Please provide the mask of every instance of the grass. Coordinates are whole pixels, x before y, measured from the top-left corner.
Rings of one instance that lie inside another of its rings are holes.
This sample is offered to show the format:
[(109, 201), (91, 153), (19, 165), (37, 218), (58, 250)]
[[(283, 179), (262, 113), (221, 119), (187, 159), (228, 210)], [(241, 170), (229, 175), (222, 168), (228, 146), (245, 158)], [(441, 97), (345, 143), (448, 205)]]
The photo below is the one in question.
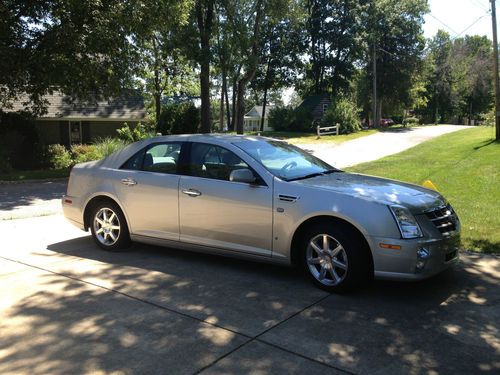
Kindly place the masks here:
[(465, 249), (485, 253), (500, 253), (500, 142), (494, 142), (494, 127), (477, 127), (441, 136), (400, 153), (372, 162), (362, 164), (349, 168), (350, 171), (386, 177), (418, 184), (430, 179), (455, 208), (461, 220), (462, 226), (462, 244)]
[[(343, 135), (330, 135), (322, 136), (318, 141), (316, 134), (309, 133), (295, 132), (287, 132), (265, 131), (259, 133), (263, 136), (275, 138), (285, 140), (290, 143), (295, 144), (303, 144), (326, 143), (340, 143), (358, 138), (377, 133), (380, 130), (376, 129), (371, 129), (367, 130), (362, 130), (356, 133), (347, 134)], [(252, 132), (251, 135), (255, 135), (259, 132)]]
[(35, 170), (17, 171), (13, 171), (9, 173), (5, 174), (0, 174), (0, 181), (16, 181), (31, 180), (42, 179), (63, 178), (69, 176), (69, 169), (52, 169), (48, 170)]

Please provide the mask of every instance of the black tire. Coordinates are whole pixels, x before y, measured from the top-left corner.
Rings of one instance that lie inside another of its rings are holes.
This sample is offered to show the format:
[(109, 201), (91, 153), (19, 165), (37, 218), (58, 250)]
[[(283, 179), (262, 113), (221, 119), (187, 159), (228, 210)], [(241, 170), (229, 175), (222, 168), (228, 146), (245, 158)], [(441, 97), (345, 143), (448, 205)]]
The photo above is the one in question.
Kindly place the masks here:
[(118, 205), (111, 201), (100, 201), (92, 208), (90, 226), (92, 236), (96, 244), (103, 249), (107, 251), (119, 251), (127, 248), (130, 244), (130, 237), (127, 223), (123, 213)]
[[(360, 234), (353, 228), (345, 224), (330, 222), (325, 222), (307, 228), (301, 237), (299, 259), (299, 263), (302, 270), (312, 281), (317, 286), (331, 293), (344, 293), (352, 291), (362, 286), (373, 277), (371, 256), (366, 244)], [(328, 251), (326, 256), (323, 246), (325, 234), (327, 237)], [(313, 243), (322, 250), (322, 254), (316, 251)], [(322, 272), (324, 272), (322, 281), (320, 280)], [(338, 245), (341, 245), (340, 251)]]

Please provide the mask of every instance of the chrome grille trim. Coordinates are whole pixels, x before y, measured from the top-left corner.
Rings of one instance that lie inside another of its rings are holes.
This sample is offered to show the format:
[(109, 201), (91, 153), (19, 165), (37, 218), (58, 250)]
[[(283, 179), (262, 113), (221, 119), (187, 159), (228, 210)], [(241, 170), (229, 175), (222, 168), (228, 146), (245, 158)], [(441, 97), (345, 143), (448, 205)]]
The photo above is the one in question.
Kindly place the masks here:
[(445, 205), (432, 210), (426, 211), (425, 214), (429, 220), (433, 223), (440, 233), (445, 236), (448, 235), (457, 230), (457, 226), (458, 218), (452, 207), (449, 205)]

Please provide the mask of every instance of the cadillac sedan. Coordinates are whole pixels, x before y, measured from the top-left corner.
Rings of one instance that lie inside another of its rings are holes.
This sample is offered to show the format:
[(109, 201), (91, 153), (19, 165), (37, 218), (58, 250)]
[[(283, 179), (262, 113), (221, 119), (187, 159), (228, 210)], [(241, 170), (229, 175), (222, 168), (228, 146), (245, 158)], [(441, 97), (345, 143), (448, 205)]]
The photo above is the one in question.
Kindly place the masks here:
[(210, 135), (185, 135), (156, 137), (134, 143), (100, 161), (78, 164), (72, 169), (66, 195), (61, 199), (65, 217), (83, 230), (90, 230), (96, 244), (106, 250), (116, 251), (125, 247), (132, 241), (299, 266), (318, 287), (333, 292), (341, 292), (361, 285), (373, 277), (402, 280), (418, 280), (437, 274), (458, 261), (460, 222), (454, 210), (439, 193), (422, 187), (386, 179), (344, 172), (285, 142), (261, 137)]

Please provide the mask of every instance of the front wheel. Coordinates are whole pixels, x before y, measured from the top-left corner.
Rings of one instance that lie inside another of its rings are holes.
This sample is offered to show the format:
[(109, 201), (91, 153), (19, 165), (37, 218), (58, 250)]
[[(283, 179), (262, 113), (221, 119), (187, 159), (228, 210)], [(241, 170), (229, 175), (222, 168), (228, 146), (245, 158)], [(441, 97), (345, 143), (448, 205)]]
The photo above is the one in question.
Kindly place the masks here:
[(364, 243), (357, 232), (345, 225), (325, 223), (311, 227), (302, 238), (300, 258), (303, 270), (316, 285), (327, 291), (341, 293), (355, 289), (372, 277), (373, 271), (371, 271), (369, 254)]
[(92, 217), (91, 232), (95, 242), (99, 246), (103, 249), (109, 251), (117, 251), (126, 248), (130, 243), (130, 238), (127, 224), (124, 216), (120, 208), (114, 202), (101, 202), (94, 207), (92, 213)]

